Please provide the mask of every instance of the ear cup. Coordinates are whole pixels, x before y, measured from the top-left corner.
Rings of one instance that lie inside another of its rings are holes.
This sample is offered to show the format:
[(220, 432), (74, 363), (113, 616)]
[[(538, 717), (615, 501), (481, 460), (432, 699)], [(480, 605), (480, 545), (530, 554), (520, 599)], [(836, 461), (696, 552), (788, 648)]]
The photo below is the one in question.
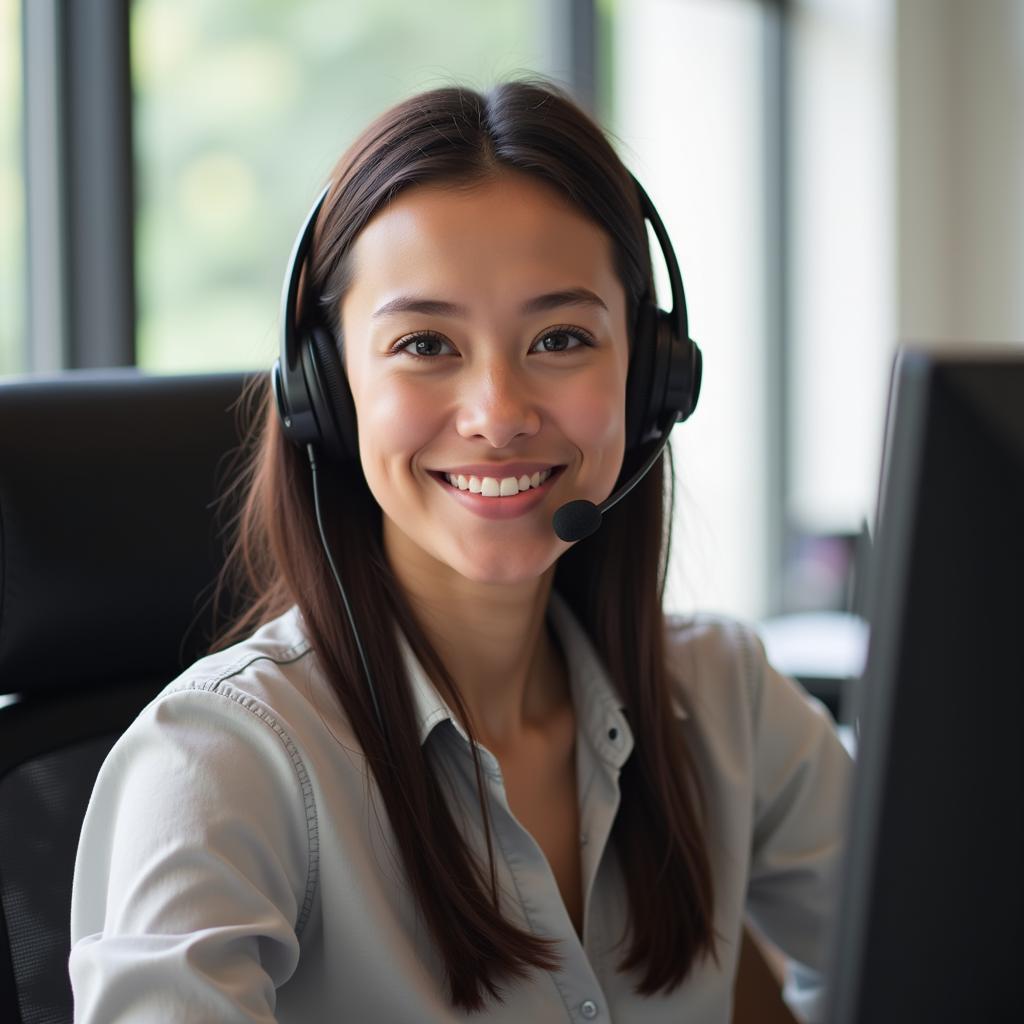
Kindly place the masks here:
[(637, 328), (627, 381), (626, 438), (627, 449), (642, 444), (660, 432), (668, 422), (685, 420), (694, 409), (700, 390), (702, 363), (700, 350), (689, 338), (681, 339), (676, 336), (673, 316), (645, 302), (638, 310)]
[(330, 332), (318, 325), (305, 333), (300, 341), (303, 371), (312, 409), (319, 427), (321, 443), (330, 457), (341, 462), (358, 459), (358, 442), (355, 410), (351, 392), (336, 343)]
[(663, 409), (674, 411), (677, 423), (686, 420), (691, 414), (696, 406), (700, 392), (702, 377), (702, 354), (700, 348), (689, 338), (680, 339), (675, 335), (670, 318), (664, 326), (671, 355), (668, 366), (663, 401)]
[(695, 408), (700, 388), (702, 369), (702, 356), (699, 348), (691, 339), (678, 337), (672, 314), (657, 310), (657, 339), (651, 390), (651, 404), (648, 411), (652, 428), (660, 432), (669, 422), (680, 422), (686, 420)]
[(655, 315), (655, 341), (653, 346), (654, 356), (649, 400), (645, 415), (645, 421), (652, 434), (660, 433), (666, 423), (676, 418), (677, 409), (666, 406), (667, 384), (671, 374), (674, 351), (675, 329), (670, 315), (659, 308)]
[(320, 439), (319, 428), (315, 416), (309, 405), (309, 396), (301, 364), (292, 372), (280, 358), (274, 362), (271, 378), (274, 398), (284, 436), (295, 445), (302, 448), (311, 443), (318, 444)]
[(631, 449), (642, 443), (649, 432), (650, 410), (655, 360), (657, 321), (657, 310), (650, 301), (641, 301), (637, 310), (626, 387), (626, 448)]

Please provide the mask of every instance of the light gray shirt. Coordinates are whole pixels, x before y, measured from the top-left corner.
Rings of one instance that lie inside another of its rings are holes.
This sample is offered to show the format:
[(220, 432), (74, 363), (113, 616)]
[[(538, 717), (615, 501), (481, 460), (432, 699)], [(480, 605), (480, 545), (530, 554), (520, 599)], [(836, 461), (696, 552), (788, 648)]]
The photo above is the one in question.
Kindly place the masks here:
[[(411, 896), (380, 796), (376, 796), (360, 748), (292, 609), (241, 644), (198, 662), (150, 703), (117, 742), (99, 773), (83, 826), (73, 887), (70, 970), (79, 1024), (202, 1022), (445, 1022), (468, 1019), (448, 1003), (442, 964)], [(836, 876), (849, 762), (825, 710), (769, 666), (757, 635), (736, 621), (705, 616), (672, 620), (670, 651), (678, 688), (673, 698), (680, 738), (692, 750), (709, 807), (707, 839), (713, 870), (719, 961), (700, 960), (672, 993), (641, 998), (634, 990), (637, 977), (617, 971), (628, 908), (620, 866), (609, 838), (620, 800), (618, 776), (635, 743), (622, 707), (589, 639), (556, 593), (548, 615), (566, 656), (574, 705), (584, 911), (582, 941), (577, 935), (542, 850), (509, 810), (498, 761), (481, 747), (504, 911), (525, 929), (557, 940), (562, 967), (515, 984), (475, 1019), (490, 1022), (585, 1022), (721, 1024), (728, 1022), (744, 913), (810, 972), (822, 969), (823, 944), (836, 903)], [(422, 742), (444, 761), (468, 841), (483, 856), (482, 832), (468, 740), (401, 637)]]

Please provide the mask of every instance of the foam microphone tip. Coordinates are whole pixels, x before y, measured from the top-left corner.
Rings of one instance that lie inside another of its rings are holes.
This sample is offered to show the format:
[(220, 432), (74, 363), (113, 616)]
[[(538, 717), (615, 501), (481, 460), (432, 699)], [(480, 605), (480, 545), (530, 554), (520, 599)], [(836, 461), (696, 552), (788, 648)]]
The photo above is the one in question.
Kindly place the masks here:
[(554, 530), (561, 540), (568, 542), (576, 542), (590, 536), (601, 526), (602, 514), (594, 503), (584, 499), (576, 499), (562, 506), (556, 512), (552, 521)]

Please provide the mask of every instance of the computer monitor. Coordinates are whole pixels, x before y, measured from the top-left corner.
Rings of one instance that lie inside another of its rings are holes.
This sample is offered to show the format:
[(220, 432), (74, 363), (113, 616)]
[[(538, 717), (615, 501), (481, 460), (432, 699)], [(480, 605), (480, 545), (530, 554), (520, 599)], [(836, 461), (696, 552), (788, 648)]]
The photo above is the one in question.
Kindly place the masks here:
[(868, 578), (869, 649), (864, 676), (859, 687), (857, 761), (851, 798), (840, 911), (831, 947), (828, 1024), (968, 1024), (1024, 1019), (1024, 500), (1024, 353), (1021, 349), (943, 351), (906, 348), (897, 356), (892, 380), (875, 546)]

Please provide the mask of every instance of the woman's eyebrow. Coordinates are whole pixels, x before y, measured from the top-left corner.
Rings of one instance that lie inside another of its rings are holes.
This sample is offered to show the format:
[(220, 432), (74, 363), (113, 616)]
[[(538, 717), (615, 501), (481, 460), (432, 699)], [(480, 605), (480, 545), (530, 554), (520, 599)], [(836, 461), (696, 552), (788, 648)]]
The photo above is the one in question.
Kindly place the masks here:
[[(398, 296), (379, 307), (372, 315), (373, 319), (410, 312), (425, 315), (464, 317), (470, 312), (466, 306), (442, 300), (413, 296)], [(525, 301), (520, 308), (523, 315), (547, 311), (564, 306), (594, 306), (607, 310), (606, 304), (598, 295), (586, 288), (576, 287), (542, 294)]]
[(372, 319), (410, 312), (427, 315), (465, 317), (468, 313), (468, 309), (464, 306), (458, 305), (447, 301), (411, 296), (398, 296), (378, 308), (372, 315)]

